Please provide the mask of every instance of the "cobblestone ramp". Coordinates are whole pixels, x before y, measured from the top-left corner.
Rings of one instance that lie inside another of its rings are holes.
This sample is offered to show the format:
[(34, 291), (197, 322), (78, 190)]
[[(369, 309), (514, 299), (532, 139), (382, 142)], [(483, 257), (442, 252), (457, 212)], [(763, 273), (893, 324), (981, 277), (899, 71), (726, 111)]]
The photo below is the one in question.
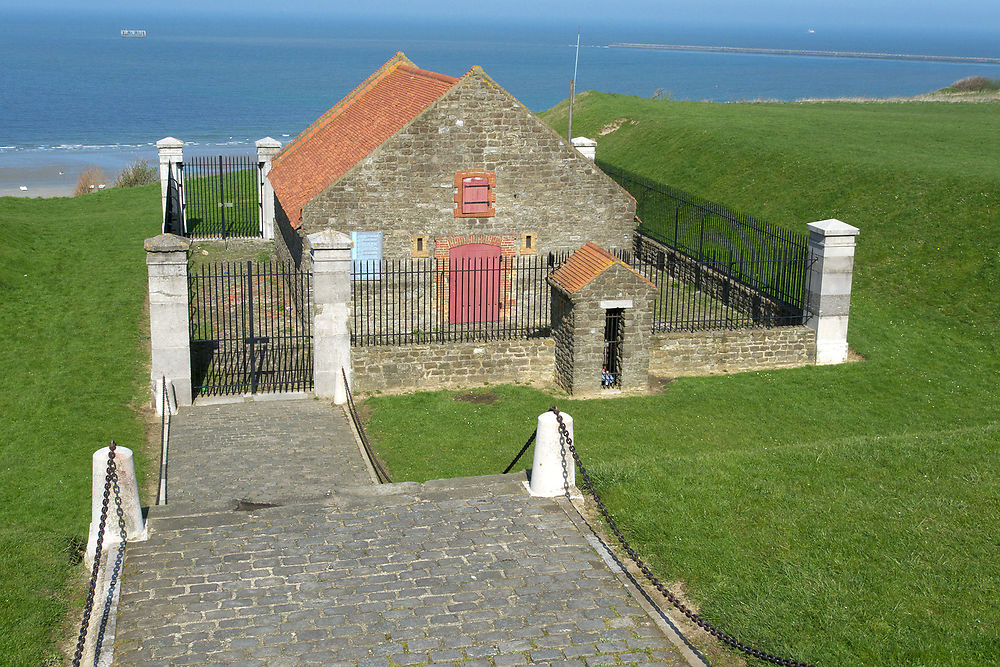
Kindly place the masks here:
[(238, 500), (281, 504), (324, 497), (337, 487), (365, 485), (371, 483), (343, 410), (325, 401), (306, 399), (287, 401), (261, 401), (182, 408), (171, 424), (168, 464), (168, 506), (209, 510), (232, 509)]
[(244, 512), (187, 513), (176, 508), (153, 508), (150, 541), (128, 547), (116, 645), (116, 664), (372, 665), (460, 664), (465, 665), (523, 665), (688, 664), (632, 598), (556, 501), (532, 498), (524, 492), (520, 475), (336, 489), (325, 501)]

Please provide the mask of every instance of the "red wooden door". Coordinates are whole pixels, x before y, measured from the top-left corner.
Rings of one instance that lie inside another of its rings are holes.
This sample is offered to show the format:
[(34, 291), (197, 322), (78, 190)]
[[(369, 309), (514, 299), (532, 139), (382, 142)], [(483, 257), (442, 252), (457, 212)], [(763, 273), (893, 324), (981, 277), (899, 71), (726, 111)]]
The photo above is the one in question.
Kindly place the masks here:
[(501, 249), (497, 246), (485, 244), (468, 244), (451, 248), (449, 258), (449, 323), (486, 322), (499, 320), (501, 276)]

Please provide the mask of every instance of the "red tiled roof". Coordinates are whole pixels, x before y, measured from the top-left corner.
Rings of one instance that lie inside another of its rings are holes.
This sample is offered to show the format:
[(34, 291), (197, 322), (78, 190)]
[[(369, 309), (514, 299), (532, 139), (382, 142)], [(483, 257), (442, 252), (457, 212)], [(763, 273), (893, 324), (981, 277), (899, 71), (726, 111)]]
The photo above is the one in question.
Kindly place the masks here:
[(567, 261), (549, 275), (550, 280), (570, 294), (575, 293), (615, 264), (619, 264), (624, 267), (649, 284), (654, 285), (631, 267), (615, 257), (611, 253), (591, 242), (590, 241), (573, 253)]
[(274, 158), (269, 176), (277, 197), (294, 228), (300, 226), (303, 206), (419, 114), (454, 85), (459, 79), (417, 68), (402, 52), (398, 53), (293, 140)]

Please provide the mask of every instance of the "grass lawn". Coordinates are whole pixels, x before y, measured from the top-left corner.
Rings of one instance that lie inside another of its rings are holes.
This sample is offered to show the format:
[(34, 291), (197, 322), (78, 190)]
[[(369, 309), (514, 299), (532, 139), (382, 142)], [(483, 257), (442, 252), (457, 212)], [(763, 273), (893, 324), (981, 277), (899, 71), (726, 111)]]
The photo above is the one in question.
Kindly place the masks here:
[[(780, 655), (825, 664), (993, 664), (1000, 661), (1000, 419), (1000, 238), (1000, 104), (719, 104), (657, 101), (585, 92), (575, 106), (574, 133), (597, 138), (599, 159), (798, 231), (808, 222), (835, 217), (860, 228), (849, 343), (866, 360), (855, 364), (675, 380), (657, 396), (577, 401), (522, 387), (489, 387), (500, 399), (491, 405), (455, 401), (456, 391), (369, 398), (370, 432), (395, 481), (500, 472), (532, 430), (536, 415), (555, 402), (575, 417), (579, 446), (606, 500), (640, 551), (667, 581), (680, 581), (706, 617), (740, 638)], [(542, 115), (555, 127), (565, 129), (565, 104)], [(601, 137), (599, 132), (620, 119), (632, 120)]]
[(0, 657), (0, 664), (35, 665), (58, 662), (59, 625), (71, 606), (80, 607), (79, 594), (67, 588), (67, 582), (84, 576), (79, 557), (86, 542), (90, 516), (92, 453), (112, 439), (136, 451), (140, 480), (150, 464), (142, 456), (145, 428), (133, 409), (147, 399), (148, 354), (143, 311), (146, 271), (142, 240), (159, 232), (159, 185), (122, 190), (108, 190), (78, 198), (36, 199), (0, 198), (0, 408)]

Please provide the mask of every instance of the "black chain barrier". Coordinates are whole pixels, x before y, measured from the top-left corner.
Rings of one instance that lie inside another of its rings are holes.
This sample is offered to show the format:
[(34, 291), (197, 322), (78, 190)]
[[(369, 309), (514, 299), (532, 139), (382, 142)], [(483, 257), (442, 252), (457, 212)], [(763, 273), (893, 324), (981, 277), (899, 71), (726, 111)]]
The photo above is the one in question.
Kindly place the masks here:
[(537, 433), (537, 428), (529, 437), (525, 444), (507, 467), (502, 474), (507, 474), (511, 471), (518, 461), (532, 444), (535, 440)]
[(166, 488), (164, 482), (166, 473), (165, 464), (166, 445), (168, 440), (168, 419), (169, 401), (167, 397), (167, 385), (165, 376), (162, 376), (161, 393), (161, 445), (159, 474), (160, 476), (157, 491), (157, 504), (166, 504), (165, 492)]
[(111, 494), (114, 491), (117, 517), (121, 540), (104, 606), (95, 646), (94, 665), (98, 662), (104, 635), (112, 606), (114, 589), (118, 579), (124, 556), (127, 534), (115, 458), (116, 443), (112, 440), (109, 446), (108, 460), (100, 520), (97, 536), (94, 561), (78, 640), (72, 663), (75, 667), (79, 667), (83, 654), (95, 597)]
[(809, 663), (781, 657), (763, 651), (741, 642), (734, 637), (721, 631), (691, 610), (658, 579), (630, 545), (612, 517), (609, 511), (598, 494), (590, 476), (579, 455), (558, 408), (554, 405), (550, 411), (554, 413), (558, 422), (560, 442), (563, 464), (563, 473), (567, 496), (569, 495), (568, 471), (566, 467), (565, 452), (568, 448), (585, 482), (588, 491), (595, 501), (602, 515), (624, 550), (653, 586), (690, 620), (714, 637), (734, 648), (744, 653), (764, 661), (787, 667), (815, 667)]
[(376, 473), (376, 477), (380, 483), (392, 483), (388, 474), (384, 469), (376, 456), (365, 431), (364, 427), (355, 405), (346, 373), (346, 370), (342, 368), (342, 375), (344, 380), (348, 409), (365, 451)]

